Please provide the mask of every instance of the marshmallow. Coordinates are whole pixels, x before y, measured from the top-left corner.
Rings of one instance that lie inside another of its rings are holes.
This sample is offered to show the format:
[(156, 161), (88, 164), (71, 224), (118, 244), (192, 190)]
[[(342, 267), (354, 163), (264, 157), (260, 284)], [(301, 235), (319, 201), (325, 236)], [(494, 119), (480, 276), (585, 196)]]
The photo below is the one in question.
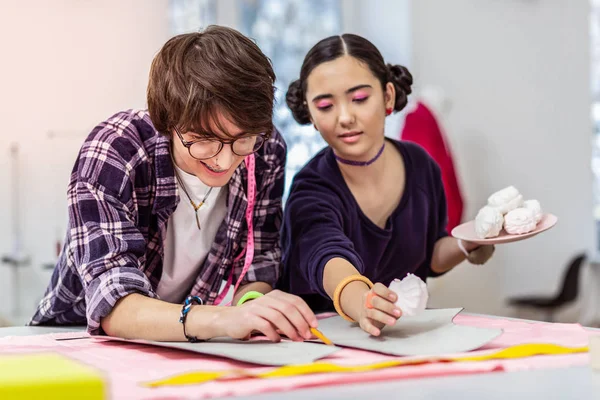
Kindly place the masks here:
[(492, 194), (488, 199), (488, 205), (494, 207), (498, 208), (503, 215), (517, 208), (522, 206), (523, 202), (523, 197), (514, 186), (510, 186)]
[(498, 236), (503, 227), (504, 219), (502, 214), (497, 207), (484, 206), (478, 213), (475, 219), (475, 230), (477, 237), (482, 239), (495, 237)]
[(397, 294), (398, 298), (395, 304), (399, 309), (400, 307), (403, 316), (414, 316), (425, 310), (428, 299), (428, 293), (426, 284), (417, 276), (409, 273), (403, 280), (396, 279), (390, 283), (389, 288), (391, 290)]
[(533, 211), (536, 223), (536, 224), (540, 222), (542, 218), (543, 215), (540, 203), (538, 200), (525, 200), (523, 204), (523, 208), (529, 209)]
[(525, 208), (518, 208), (509, 212), (505, 217), (504, 228), (508, 234), (524, 234), (533, 231), (536, 227), (537, 224), (535, 219), (535, 215), (533, 211), (529, 209)]

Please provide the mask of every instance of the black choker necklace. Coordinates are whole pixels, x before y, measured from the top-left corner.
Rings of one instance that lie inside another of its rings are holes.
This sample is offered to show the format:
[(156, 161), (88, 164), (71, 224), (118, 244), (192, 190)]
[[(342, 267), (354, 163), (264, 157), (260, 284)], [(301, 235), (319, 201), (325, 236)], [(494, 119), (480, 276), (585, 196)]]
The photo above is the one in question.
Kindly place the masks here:
[(358, 166), (368, 166), (375, 162), (381, 155), (383, 153), (385, 146), (385, 141), (382, 146), (376, 155), (371, 159), (367, 161), (360, 161), (348, 160), (340, 157), (334, 153), (334, 158), (335, 156), (336, 160), (342, 163), (347, 165)]

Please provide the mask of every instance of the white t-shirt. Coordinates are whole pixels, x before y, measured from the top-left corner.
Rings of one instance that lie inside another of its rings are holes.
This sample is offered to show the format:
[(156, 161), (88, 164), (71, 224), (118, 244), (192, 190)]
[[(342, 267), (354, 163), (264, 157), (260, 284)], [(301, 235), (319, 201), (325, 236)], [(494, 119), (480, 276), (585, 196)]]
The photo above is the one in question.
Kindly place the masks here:
[[(174, 303), (181, 303), (188, 294), (198, 275), (199, 270), (211, 248), (218, 230), (225, 217), (227, 209), (226, 203), (227, 191), (227, 186), (213, 188), (205, 203), (198, 211), (201, 230), (197, 226), (195, 212), (179, 182), (177, 182), (180, 200), (175, 211), (168, 220), (163, 265), (162, 275), (156, 291), (162, 300)], [(199, 204), (210, 188), (195, 176), (187, 173), (176, 166), (175, 167), (194, 203)]]

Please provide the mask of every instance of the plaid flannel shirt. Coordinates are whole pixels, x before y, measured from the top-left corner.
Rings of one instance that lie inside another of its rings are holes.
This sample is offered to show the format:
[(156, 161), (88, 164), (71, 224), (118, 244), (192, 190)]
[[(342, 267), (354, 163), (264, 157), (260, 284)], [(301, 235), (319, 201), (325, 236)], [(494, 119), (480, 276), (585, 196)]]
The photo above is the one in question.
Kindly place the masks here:
[[(155, 291), (161, 278), (168, 219), (177, 207), (179, 195), (170, 154), (170, 138), (159, 134), (153, 126), (147, 111), (129, 110), (118, 113), (96, 127), (84, 142), (73, 170), (68, 188), (69, 222), (65, 242), (49, 285), (31, 321), (31, 325), (87, 324), (90, 334), (101, 334), (100, 320), (109, 314), (118, 300), (132, 292), (158, 299)], [(256, 203), (253, 216), (255, 247), (253, 263), (241, 284), (259, 281), (274, 285), (279, 276), (281, 252), (279, 243), (286, 154), (285, 142), (277, 131), (256, 154)], [(247, 229), (245, 219), (247, 180), (247, 170), (243, 162), (234, 173), (228, 185), (227, 214), (217, 233), (213, 244), (192, 287), (190, 294), (201, 297), (207, 305), (213, 303), (224, 280), (233, 268), (235, 284), (243, 267), (244, 257), (234, 260), (246, 247)]]

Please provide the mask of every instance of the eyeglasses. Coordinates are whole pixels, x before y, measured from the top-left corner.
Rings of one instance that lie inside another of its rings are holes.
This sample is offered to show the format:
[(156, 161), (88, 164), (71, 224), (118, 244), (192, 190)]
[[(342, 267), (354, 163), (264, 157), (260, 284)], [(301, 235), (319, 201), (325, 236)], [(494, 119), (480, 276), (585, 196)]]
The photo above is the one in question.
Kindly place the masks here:
[(188, 149), (190, 156), (198, 160), (205, 160), (215, 157), (223, 148), (225, 144), (230, 144), (233, 153), (239, 156), (246, 156), (251, 154), (257, 152), (268, 138), (268, 135), (261, 134), (245, 136), (232, 140), (206, 139), (201, 139), (193, 141), (186, 141), (176, 127), (175, 130), (184, 147)]

